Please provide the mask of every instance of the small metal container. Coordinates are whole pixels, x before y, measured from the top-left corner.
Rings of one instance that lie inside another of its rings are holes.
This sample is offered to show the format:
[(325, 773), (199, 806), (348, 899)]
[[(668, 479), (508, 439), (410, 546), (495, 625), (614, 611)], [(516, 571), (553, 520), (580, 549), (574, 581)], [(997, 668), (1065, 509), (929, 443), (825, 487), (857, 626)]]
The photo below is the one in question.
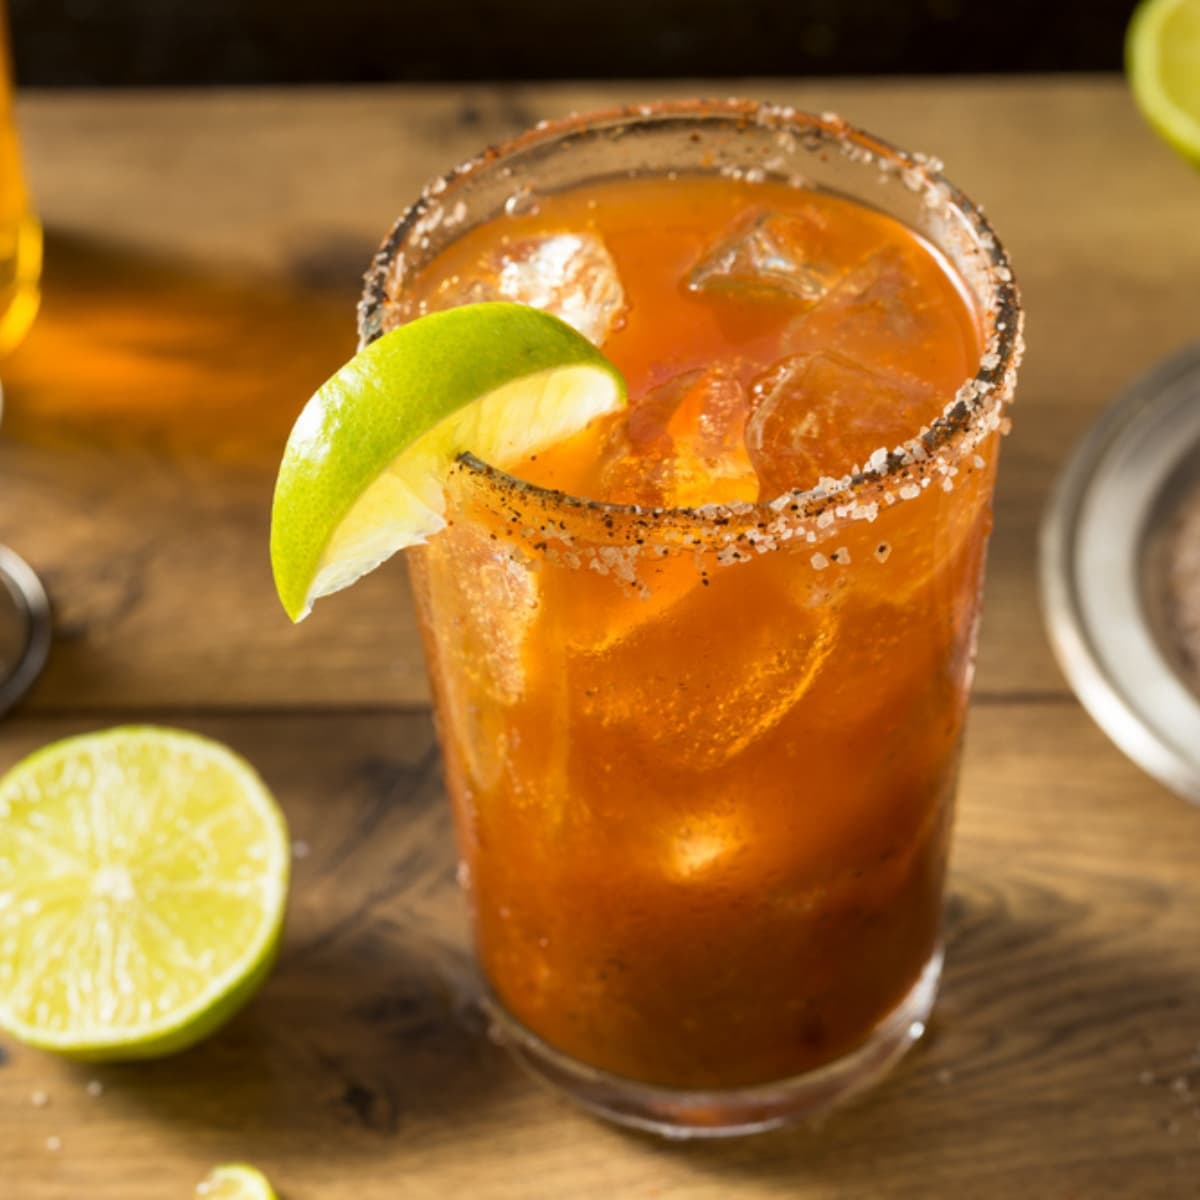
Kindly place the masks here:
[(1189, 682), (1185, 650), (1175, 642), (1164, 613), (1165, 557), (1164, 534), (1184, 504), (1200, 504), (1200, 344), (1163, 363), (1133, 385), (1087, 434), (1074, 452), (1056, 488), (1042, 523), (1040, 555), (1042, 607), (1051, 642), (1062, 670), (1087, 711), (1125, 754), (1177, 794), (1200, 804), (1200, 695)]
[(4, 714), (20, 700), (39, 674), (46, 660), (51, 640), (51, 620), (48, 598), (38, 578), (27, 564), (10, 549), (0, 546), (0, 715)]

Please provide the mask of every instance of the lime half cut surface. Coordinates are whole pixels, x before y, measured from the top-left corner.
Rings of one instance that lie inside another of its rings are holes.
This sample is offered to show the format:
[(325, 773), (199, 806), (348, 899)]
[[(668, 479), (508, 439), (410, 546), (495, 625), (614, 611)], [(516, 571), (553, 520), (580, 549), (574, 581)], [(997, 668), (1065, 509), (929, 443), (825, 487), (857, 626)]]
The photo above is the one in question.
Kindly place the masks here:
[(284, 607), (293, 620), (303, 619), (316, 599), (345, 587), (401, 549), (424, 541), (444, 525), (444, 486), (456, 458), (465, 451), (501, 467), (575, 433), (597, 416), (626, 404), (625, 385), (618, 371), (590, 342), (564, 322), (540, 310), (507, 302), (464, 306), (418, 318), (369, 344), (320, 388), (304, 408), (290, 435), (279, 470), (272, 514), (271, 553), (275, 582)]
[(1126, 66), (1133, 95), (1144, 115), (1160, 135), (1195, 165), (1200, 166), (1200, 0), (1142, 0), (1130, 23), (1126, 40)]
[(61, 740), (27, 757), (0, 779), (0, 1027), (21, 1041), (79, 1058), (96, 1060), (153, 1057), (183, 1049), (215, 1029), (250, 997), (269, 971), (282, 927), (288, 882), (290, 849), (284, 819), (262, 781), (245, 761), (217, 742), (182, 731), (133, 726)]
[(275, 1191), (261, 1171), (246, 1164), (235, 1163), (217, 1166), (195, 1189), (195, 1200), (277, 1200)]

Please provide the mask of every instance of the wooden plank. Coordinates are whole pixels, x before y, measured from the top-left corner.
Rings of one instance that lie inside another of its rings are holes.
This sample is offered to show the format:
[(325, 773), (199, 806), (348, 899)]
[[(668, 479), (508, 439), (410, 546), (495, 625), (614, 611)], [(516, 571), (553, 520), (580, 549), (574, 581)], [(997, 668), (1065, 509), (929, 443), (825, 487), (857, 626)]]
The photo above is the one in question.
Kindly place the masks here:
[[(0, 1146), (5, 1196), (29, 1200), (150, 1200), (183, 1195), (214, 1161), (246, 1157), (267, 1168), (290, 1200), (437, 1200), (460, 1193), (476, 1200), (717, 1200), (752, 1197), (1011, 1200), (1016, 1195), (1142, 1200), (1191, 1196), (1200, 1173), (1200, 878), (1200, 828), (1195, 812), (1148, 781), (1119, 756), (1076, 708), (1057, 704), (1002, 704), (976, 711), (969, 737), (950, 898), (948, 970), (929, 1036), (877, 1093), (813, 1131), (687, 1148), (618, 1133), (585, 1117), (517, 1071), (464, 1014), (466, 956), (450, 835), (428, 717), (417, 715), (182, 718), (182, 724), (225, 739), (252, 758), (276, 791), (308, 856), (297, 860), (286, 948), (264, 992), (226, 1030), (188, 1054), (160, 1063), (105, 1067), (67, 1064), (5, 1041), (0, 1078)], [(0, 768), (47, 740), (95, 723), (27, 716), (3, 727)]]
[(955, 180), (983, 199), (1014, 255), (1028, 304), (1030, 345), (1013, 436), (1006, 447), (978, 683), (981, 696), (1064, 693), (1046, 649), (1033, 586), (1036, 526), (1048, 488), (1070, 445), (1119, 387), (1197, 332), (1182, 281), (1200, 276), (1194, 177), (1144, 130), (1118, 80), (940, 83), (843, 82), (434, 88), (28, 96), (21, 107), (32, 177), (49, 230), (45, 305), (32, 336), (6, 365), (7, 411), (0, 449), (0, 537), (22, 550), (47, 578), (57, 608), (59, 637), (49, 671), (29, 704), (34, 711), (103, 711), (114, 706), (417, 705), (428, 698), (401, 566), (391, 566), (295, 631), (281, 618), (265, 563), (272, 469), (298, 404), (353, 346), (352, 311), (359, 275), (375, 242), (425, 178), (483, 145), (546, 116), (646, 97), (736, 91), (844, 114), (945, 159)]
[[(1127, 1200), (1193, 1196), (1200, 1171), (1200, 894), (1196, 814), (1129, 766), (1066, 696), (1041, 634), (1034, 582), (1036, 524), (1049, 487), (1071, 443), (1119, 386), (1197, 332), (1182, 281), (1200, 276), (1193, 177), (1143, 130), (1119, 81), (586, 86), (28, 97), (23, 110), (31, 167), (50, 233), (45, 307), (29, 341), (4, 367), (7, 409), (0, 451), (0, 533), (45, 572), (57, 606), (58, 640), (51, 668), (25, 714), (0, 726), (0, 769), (48, 739), (128, 716), (173, 719), (225, 739), (251, 757), (280, 795), (301, 848), (285, 955), (262, 996), (220, 1036), (177, 1060), (134, 1067), (74, 1067), (4, 1042), (0, 1076), (0, 1194), (26, 1200), (141, 1200), (183, 1194), (214, 1161), (246, 1156), (267, 1166), (291, 1200), (466, 1195), (487, 1200), (921, 1197), (1042, 1195)], [(543, 116), (652, 96), (716, 91), (768, 96), (845, 115), (947, 159), (953, 179), (983, 198), (1015, 257), (1028, 304), (1031, 348), (1004, 466), (950, 900), (948, 978), (928, 1039), (881, 1091), (814, 1131), (684, 1150), (597, 1126), (517, 1073), (470, 1018), (463, 925), (429, 716), (391, 711), (427, 699), (401, 565), (390, 566), (293, 631), (272, 596), (265, 551), (272, 468), (299, 400), (350, 350), (356, 278), (384, 227), (427, 175)]]

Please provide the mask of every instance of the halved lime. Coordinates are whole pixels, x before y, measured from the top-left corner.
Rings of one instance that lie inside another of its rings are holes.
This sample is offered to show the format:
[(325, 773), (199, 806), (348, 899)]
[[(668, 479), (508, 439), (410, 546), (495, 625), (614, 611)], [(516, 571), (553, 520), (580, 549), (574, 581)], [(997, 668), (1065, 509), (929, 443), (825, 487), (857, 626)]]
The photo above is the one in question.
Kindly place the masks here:
[(262, 781), (245, 761), (215, 741), (177, 730), (132, 726), (58, 741), (29, 756), (0, 779), (0, 1027), (21, 1041), (75, 1057), (97, 1060), (153, 1057), (183, 1049), (219, 1026), (251, 996), (269, 971), (281, 930), (289, 875), (289, 843), (283, 817)]
[(276, 1194), (265, 1176), (258, 1169), (246, 1164), (235, 1163), (220, 1165), (212, 1170), (205, 1180), (198, 1185), (195, 1191), (195, 1200), (276, 1200)]
[(587, 339), (556, 317), (526, 306), (499, 302), (464, 306), (422, 317), (383, 336), (360, 352), (316, 392), (293, 427), (279, 470), (272, 513), (271, 555), (276, 587), (291, 619), (302, 620), (317, 598), (345, 587), (401, 549), (421, 542), (444, 525), (444, 485), (456, 456), (467, 451), (499, 467), (575, 433), (595, 417), (627, 402), (622, 376)]
[(1131, 19), (1126, 38), (1126, 66), (1133, 95), (1144, 115), (1160, 135), (1192, 162), (1200, 167), (1200, 0), (1143, 0)]

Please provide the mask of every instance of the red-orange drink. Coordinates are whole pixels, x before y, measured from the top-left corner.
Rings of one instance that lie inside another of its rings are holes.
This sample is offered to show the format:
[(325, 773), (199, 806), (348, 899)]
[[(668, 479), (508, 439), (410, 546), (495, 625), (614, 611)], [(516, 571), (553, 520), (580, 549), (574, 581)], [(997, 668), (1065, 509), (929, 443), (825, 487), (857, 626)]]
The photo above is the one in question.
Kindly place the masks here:
[[(528, 461), (503, 464), (509, 476), (466, 462), (450, 481), (447, 528), (410, 556), (482, 965), (502, 1023), (531, 1062), (608, 1116), (671, 1132), (750, 1130), (823, 1107), (874, 1078), (909, 1042), (932, 1002), (940, 956), (939, 921), (958, 752), (972, 661), (1000, 415), (1015, 359), (1017, 317), (997, 248), (974, 214), (939, 249), (893, 216), (841, 194), (764, 177), (788, 172), (720, 161), (768, 134), (805, 168), (813, 150), (864, 150), (844, 128), (786, 114), (718, 107), (688, 110), (687, 128), (666, 129), (668, 114), (640, 118), (642, 136), (707, 141), (699, 172), (644, 154), (635, 179), (594, 171), (531, 195), (437, 243), (421, 213), (398, 235), (426, 252), (398, 265), (388, 249), (369, 291), (365, 333), (447, 305), (507, 295), (558, 310), (600, 343), (628, 379), (631, 407)], [(947, 186), (907, 161), (924, 206), (963, 213)], [(464, 215), (470, 172), (431, 230)], [(550, 130), (524, 140), (543, 171)]]

